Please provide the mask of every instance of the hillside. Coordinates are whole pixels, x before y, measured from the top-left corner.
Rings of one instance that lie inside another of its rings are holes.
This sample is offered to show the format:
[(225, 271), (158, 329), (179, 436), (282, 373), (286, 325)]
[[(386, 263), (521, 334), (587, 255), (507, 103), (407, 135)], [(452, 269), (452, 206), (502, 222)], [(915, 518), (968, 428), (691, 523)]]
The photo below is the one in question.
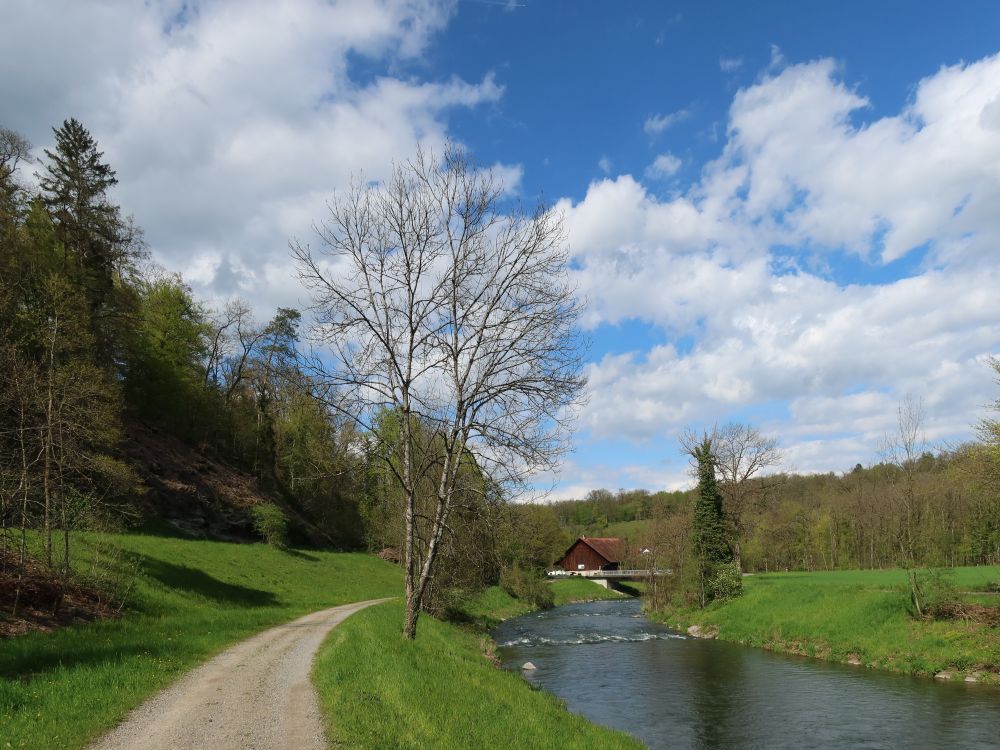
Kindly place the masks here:
[(145, 523), (160, 521), (189, 536), (234, 541), (250, 541), (256, 538), (249, 511), (252, 506), (274, 499), (263, 490), (256, 479), (215, 452), (207, 449), (199, 450), (168, 432), (149, 423), (132, 418), (126, 421), (121, 449), (123, 456), (138, 475), (141, 485), (133, 497), (134, 506)]

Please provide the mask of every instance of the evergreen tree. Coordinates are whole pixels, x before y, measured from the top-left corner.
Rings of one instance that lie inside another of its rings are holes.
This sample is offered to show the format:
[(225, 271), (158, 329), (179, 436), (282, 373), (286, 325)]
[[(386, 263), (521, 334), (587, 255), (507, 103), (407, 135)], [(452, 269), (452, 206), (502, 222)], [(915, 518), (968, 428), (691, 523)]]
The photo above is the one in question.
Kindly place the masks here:
[(87, 301), (99, 365), (112, 366), (120, 356), (124, 337), (120, 324), (123, 314), (133, 306), (130, 291), (121, 281), (123, 274), (129, 270), (139, 247), (139, 234), (130, 222), (123, 220), (119, 207), (110, 201), (108, 192), (117, 182), (116, 173), (103, 159), (96, 142), (82, 124), (72, 118), (53, 130), (56, 141), (55, 151), (44, 150), (48, 160), (44, 173), (38, 175), (44, 202), (57, 228), (58, 239), (62, 243), (64, 271), (82, 287)]

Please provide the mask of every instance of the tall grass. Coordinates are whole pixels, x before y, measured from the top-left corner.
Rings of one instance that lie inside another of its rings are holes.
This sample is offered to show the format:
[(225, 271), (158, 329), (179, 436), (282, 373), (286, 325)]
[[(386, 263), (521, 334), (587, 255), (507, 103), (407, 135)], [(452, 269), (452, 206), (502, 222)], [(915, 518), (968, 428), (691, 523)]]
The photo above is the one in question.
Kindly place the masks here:
[(0, 748), (79, 748), (117, 723), (129, 710), (186, 671), (231, 644), (258, 631), (315, 610), (348, 602), (399, 594), (402, 574), (398, 568), (368, 555), (289, 550), (284, 552), (261, 544), (244, 545), (125, 534), (114, 541), (139, 561), (140, 569), (126, 616), (45, 633), (34, 633), (0, 642)]

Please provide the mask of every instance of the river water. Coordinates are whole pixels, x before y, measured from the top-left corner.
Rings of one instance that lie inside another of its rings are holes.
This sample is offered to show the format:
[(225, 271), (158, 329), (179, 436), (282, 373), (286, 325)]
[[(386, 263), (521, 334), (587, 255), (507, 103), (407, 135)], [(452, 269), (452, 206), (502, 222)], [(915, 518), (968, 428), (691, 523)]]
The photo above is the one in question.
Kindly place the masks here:
[(643, 617), (639, 600), (617, 600), (565, 606), (505, 621), (495, 632), (499, 655), (506, 668), (517, 670), (528, 660), (538, 668), (524, 674), (529, 681), (563, 699), (569, 708), (595, 722), (627, 731), (654, 748), (1000, 748), (1000, 687), (961, 683), (949, 684), (766, 652), (731, 644), (687, 638)]

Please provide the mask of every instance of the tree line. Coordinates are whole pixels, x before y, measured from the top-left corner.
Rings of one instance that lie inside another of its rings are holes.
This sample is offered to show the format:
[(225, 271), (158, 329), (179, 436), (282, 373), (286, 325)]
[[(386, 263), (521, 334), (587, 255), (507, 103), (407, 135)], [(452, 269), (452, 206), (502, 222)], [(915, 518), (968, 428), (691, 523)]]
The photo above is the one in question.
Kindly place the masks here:
[[(920, 438), (919, 404), (912, 402), (900, 407), (900, 429), (885, 440), (879, 459), (868, 466), (857, 464), (846, 472), (802, 475), (779, 472), (747, 475), (746, 458), (761, 462), (759, 433), (749, 425), (728, 425), (716, 432), (712, 448), (722, 501), (721, 516), (727, 541), (742, 572), (946, 566), (1000, 564), (1000, 435), (996, 420), (985, 419), (979, 427), (981, 440), (933, 452)], [(599, 535), (612, 524), (643, 520), (626, 533), (636, 545), (658, 551), (664, 567), (678, 566), (692, 554), (695, 512), (699, 488), (683, 492), (593, 491), (584, 499), (552, 504), (561, 525), (573, 532)], [(685, 440), (693, 455), (702, 445), (689, 437)], [(733, 449), (733, 433), (743, 435), (739, 451)], [(758, 441), (758, 451), (747, 450), (748, 437)], [(1000, 375), (1000, 363), (992, 362)]]

